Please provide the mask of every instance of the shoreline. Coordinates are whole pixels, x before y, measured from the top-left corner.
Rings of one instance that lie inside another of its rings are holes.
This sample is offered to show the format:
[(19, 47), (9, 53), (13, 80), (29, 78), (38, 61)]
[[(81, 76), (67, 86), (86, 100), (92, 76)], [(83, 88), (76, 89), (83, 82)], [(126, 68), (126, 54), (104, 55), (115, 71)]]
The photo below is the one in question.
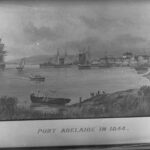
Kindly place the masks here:
[[(22, 120), (51, 119), (77, 119), (98, 118), (107, 118), (128, 117), (141, 117), (150, 116), (150, 86), (142, 86), (141, 88), (137, 89), (130, 89), (122, 91), (120, 91), (112, 93), (102, 94), (86, 99), (79, 103), (76, 103), (71, 105), (61, 106), (59, 107), (57, 106), (49, 108), (53, 111), (51, 113), (47, 112), (42, 112), (30, 109), (28, 109), (21, 107), (17, 107), (17, 100), (16, 98), (8, 97), (1, 97), (0, 100), (1, 105), (0, 110), (0, 120)], [(8, 104), (11, 103), (11, 105)]]

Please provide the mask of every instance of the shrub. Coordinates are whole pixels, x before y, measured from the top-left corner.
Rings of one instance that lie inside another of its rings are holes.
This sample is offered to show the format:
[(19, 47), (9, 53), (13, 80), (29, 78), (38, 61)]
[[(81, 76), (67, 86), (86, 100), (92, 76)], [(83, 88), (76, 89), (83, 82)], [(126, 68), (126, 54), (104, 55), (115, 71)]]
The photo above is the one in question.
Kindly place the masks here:
[(142, 86), (140, 89), (140, 90), (145, 96), (149, 96), (150, 94), (150, 86)]
[(10, 115), (8, 116), (13, 116), (17, 107), (17, 98), (13, 97), (9, 97), (6, 96), (2, 97), (0, 99), (0, 112), (3, 113)]

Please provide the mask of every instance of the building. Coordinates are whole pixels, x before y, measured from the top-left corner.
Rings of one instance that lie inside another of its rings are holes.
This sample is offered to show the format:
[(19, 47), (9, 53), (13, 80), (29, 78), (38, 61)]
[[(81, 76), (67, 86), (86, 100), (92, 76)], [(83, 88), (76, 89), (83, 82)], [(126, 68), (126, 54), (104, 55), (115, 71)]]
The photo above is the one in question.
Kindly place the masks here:
[(144, 64), (148, 64), (149, 60), (149, 56), (145, 55), (139, 55), (135, 56), (136, 59), (138, 64), (140, 65)]
[(133, 57), (133, 54), (130, 52), (126, 52), (123, 54), (123, 58), (127, 59), (131, 59), (129, 58)]

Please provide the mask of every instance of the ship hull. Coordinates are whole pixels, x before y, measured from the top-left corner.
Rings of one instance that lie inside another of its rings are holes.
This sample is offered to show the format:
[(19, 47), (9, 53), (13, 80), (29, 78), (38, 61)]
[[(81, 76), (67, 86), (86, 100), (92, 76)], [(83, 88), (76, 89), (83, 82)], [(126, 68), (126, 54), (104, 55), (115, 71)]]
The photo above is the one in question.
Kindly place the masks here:
[(91, 69), (91, 65), (78, 65), (78, 69)]
[(109, 65), (99, 65), (99, 68), (111, 68), (113, 66)]
[(39, 81), (44, 82), (45, 81), (45, 77), (36, 78), (34, 77), (30, 77), (30, 80), (33, 81)]
[(57, 64), (59, 65), (55, 64), (51, 65), (53, 64), (50, 65), (46, 65), (40, 64), (40, 68), (67, 68), (72, 66), (72, 64), (67, 64), (61, 65)]
[(62, 65), (54, 65), (54, 68), (66, 68), (71, 67), (71, 64), (66, 64)]
[(53, 68), (55, 66), (51, 64), (40, 64), (39, 67), (42, 68)]
[(58, 98), (44, 97), (39, 97), (32, 94), (31, 93), (30, 98), (32, 103), (35, 103), (49, 105), (65, 105), (71, 101), (70, 99), (64, 98)]

